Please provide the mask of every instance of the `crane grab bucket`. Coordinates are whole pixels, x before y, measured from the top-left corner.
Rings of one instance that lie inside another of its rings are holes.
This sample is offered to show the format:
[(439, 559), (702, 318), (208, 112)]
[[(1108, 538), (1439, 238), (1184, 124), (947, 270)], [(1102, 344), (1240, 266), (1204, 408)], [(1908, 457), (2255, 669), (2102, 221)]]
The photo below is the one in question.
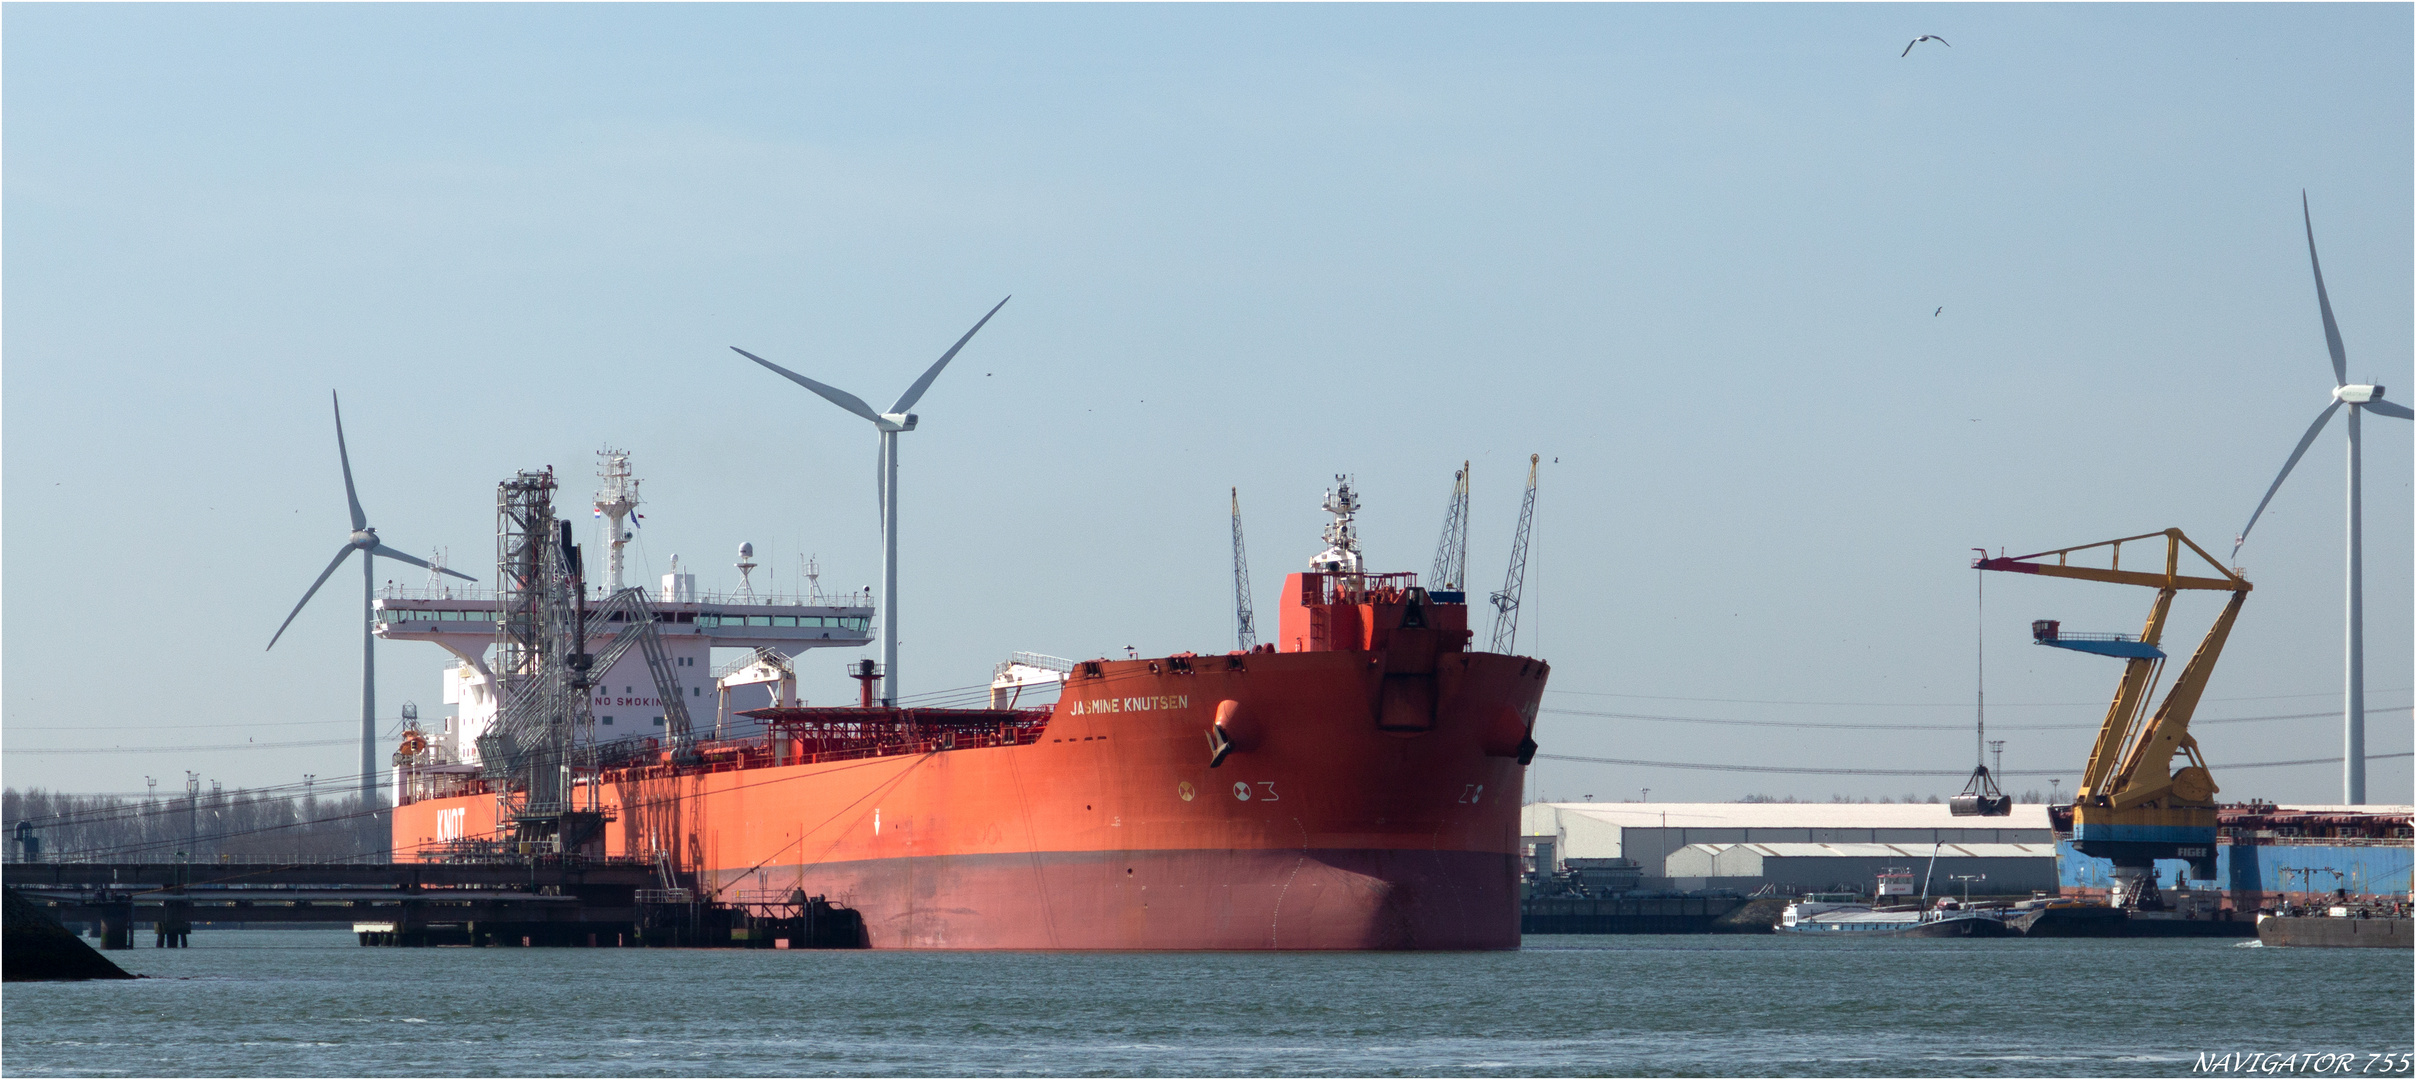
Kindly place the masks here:
[(1976, 768), (1964, 790), (1949, 800), (1950, 814), (1957, 817), (1996, 817), (2011, 816), (2012, 799), (2001, 792), (1987, 767), (1983, 765)]

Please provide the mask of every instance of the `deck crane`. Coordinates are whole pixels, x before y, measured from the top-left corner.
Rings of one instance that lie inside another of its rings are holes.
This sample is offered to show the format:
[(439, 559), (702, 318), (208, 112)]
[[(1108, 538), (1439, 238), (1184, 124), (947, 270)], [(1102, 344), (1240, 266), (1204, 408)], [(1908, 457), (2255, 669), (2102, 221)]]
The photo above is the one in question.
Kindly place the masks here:
[[(2192, 878), (2213, 878), (2217, 827), (2214, 782), (2188, 725), (2251, 585), (2176, 529), (2021, 556), (1976, 559), (1975, 568), (2139, 586), (2157, 590), (2147, 621), (2137, 637), (2119, 634), (2065, 634), (2053, 619), (2033, 622), (2034, 643), (2124, 659), (2126, 668), (2076, 790), (2072, 807), (2072, 843), (2081, 853), (2110, 860), (2115, 867), (2114, 904), (2127, 909), (2154, 910), (2163, 906), (2155, 886), (2154, 861), (2161, 859), (2187, 860)], [(2183, 590), (2230, 592), (2231, 597), (2157, 708), (2147, 711), (2166, 658), (2160, 642), (2173, 599)], [(2160, 540), (2165, 551), (2160, 570), (2124, 570), (2119, 563), (2122, 544)], [(2181, 551), (2185, 548), (2215, 570), (2215, 576), (2184, 576)], [(2108, 567), (2071, 566), (2073, 554), (2108, 548)], [(2177, 753), (2189, 762), (2177, 770), (2171, 767)]]
[(1456, 473), (1454, 486), (1428, 587), (1430, 593), (1464, 594), (1466, 583), (1466, 528), (1469, 500), (1469, 463), (1464, 461), (1461, 469)]
[(1537, 471), (1540, 455), (1531, 455), (1530, 467), (1515, 535), (1509, 568), (1503, 589), (1492, 594), (1490, 598), (1497, 611), (1490, 647), (1493, 653), (1508, 654), (1513, 648), (1526, 567), (1530, 532), (1536, 493)]
[(1251, 587), (1249, 582), (1242, 521), (1238, 505), (1238, 487), (1231, 488), (1232, 508), (1232, 531), (1238, 648), (1245, 653), (1256, 648), (1256, 639)]

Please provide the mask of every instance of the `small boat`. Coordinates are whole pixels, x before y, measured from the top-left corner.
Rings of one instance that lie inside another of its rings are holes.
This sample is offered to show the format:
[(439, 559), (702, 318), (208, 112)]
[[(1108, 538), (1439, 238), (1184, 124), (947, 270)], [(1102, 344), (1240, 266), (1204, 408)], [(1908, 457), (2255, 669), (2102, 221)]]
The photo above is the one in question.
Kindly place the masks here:
[(2012, 932), (2006, 925), (2001, 910), (1963, 907), (1950, 899), (1933, 908), (1906, 907), (1876, 908), (1866, 904), (1789, 904), (1776, 929), (1782, 932), (1839, 936), (1984, 937), (2009, 936)]
[(2381, 905), (2348, 905), (2295, 909), (2286, 905), (2281, 914), (2259, 913), (2255, 922), (2257, 937), (2265, 946), (2409, 948), (2416, 937), (2410, 932), (2416, 921), (2411, 919), (2405, 901)]
[[(2012, 932), (2005, 922), (2008, 911), (2001, 905), (1989, 903), (1973, 904), (1945, 897), (1932, 906), (1913, 904), (1883, 906), (1870, 903), (1854, 892), (1809, 893), (1786, 907), (1774, 929), (1779, 932), (1839, 936), (1982, 937), (2008, 936)], [(1883, 871), (1880, 876), (1879, 899), (1902, 894), (1909, 882), (1908, 871)]]

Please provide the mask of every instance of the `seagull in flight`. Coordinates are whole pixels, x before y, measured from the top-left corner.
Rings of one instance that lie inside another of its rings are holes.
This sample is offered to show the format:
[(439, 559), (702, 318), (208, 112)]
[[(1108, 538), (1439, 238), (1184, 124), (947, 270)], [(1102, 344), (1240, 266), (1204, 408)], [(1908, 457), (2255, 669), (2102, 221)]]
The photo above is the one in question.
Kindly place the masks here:
[(1933, 318), (1942, 315), (1943, 307), (1939, 306), (1933, 313)]
[(1925, 34), (1915, 39), (1907, 45), (1900, 58), (1908, 56), (1911, 48), (1925, 41), (1934, 41), (1951, 48), (1951, 44), (1941, 37)]

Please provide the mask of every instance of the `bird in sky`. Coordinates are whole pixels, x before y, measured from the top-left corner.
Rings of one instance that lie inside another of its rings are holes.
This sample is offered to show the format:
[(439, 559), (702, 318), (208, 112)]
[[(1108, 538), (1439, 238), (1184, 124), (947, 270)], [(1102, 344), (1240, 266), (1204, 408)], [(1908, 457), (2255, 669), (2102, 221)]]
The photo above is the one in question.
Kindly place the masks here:
[(1942, 314), (1943, 309), (1942, 305), (1933, 312), (1933, 317), (1936, 317)]
[(1900, 53), (1900, 58), (1908, 56), (1911, 48), (1925, 41), (1934, 41), (1951, 48), (1951, 44), (1941, 37), (1925, 34), (1915, 39), (1907, 45), (1902, 53)]

